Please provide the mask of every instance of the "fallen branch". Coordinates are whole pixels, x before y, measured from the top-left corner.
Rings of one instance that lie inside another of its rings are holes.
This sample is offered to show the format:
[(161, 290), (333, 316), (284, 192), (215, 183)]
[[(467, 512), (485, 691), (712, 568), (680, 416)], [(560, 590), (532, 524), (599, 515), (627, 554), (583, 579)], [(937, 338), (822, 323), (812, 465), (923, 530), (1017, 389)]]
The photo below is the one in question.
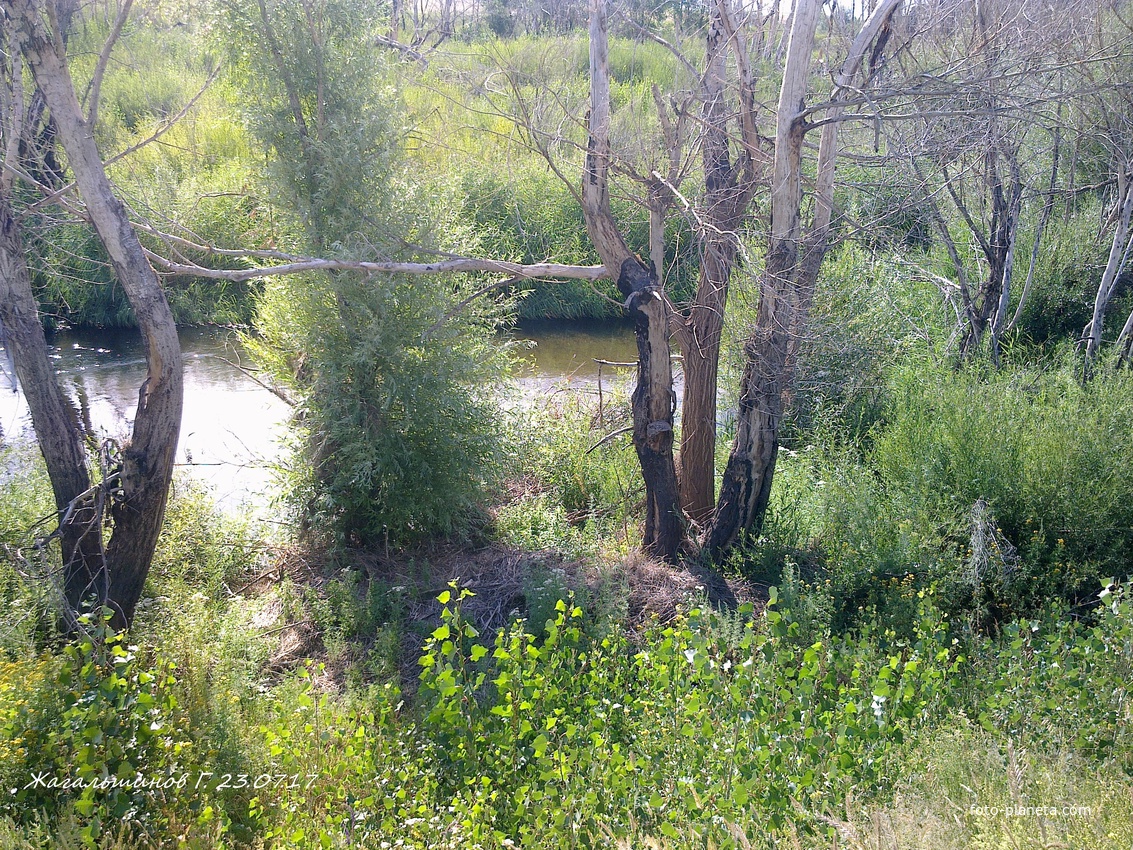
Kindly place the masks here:
[(483, 272), (504, 274), (518, 279), (549, 278), (595, 280), (609, 276), (604, 265), (585, 266), (551, 263), (523, 264), (497, 260), (474, 258), (459, 258), (435, 263), (350, 261), (319, 258), (302, 258), (289, 262), (246, 269), (213, 269), (193, 264), (173, 262), (148, 249), (145, 253), (153, 264), (166, 272), (234, 282), (241, 282), (276, 275), (321, 271), (357, 271), (376, 274), (405, 274), (412, 275)]

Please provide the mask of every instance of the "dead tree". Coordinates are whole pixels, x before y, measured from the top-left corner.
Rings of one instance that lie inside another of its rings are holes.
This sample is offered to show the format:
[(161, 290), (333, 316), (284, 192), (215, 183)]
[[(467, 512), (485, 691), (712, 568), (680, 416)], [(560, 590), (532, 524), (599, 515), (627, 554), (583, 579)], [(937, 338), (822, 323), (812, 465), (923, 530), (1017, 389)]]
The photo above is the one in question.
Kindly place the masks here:
[[(116, 627), (128, 626), (140, 598), (162, 525), (170, 484), (183, 404), (182, 361), (176, 329), (165, 295), (129, 220), (126, 208), (113, 192), (92, 134), (98, 96), (90, 97), (90, 112), (85, 115), (76, 95), (67, 64), (59, 11), (53, 0), (8, 0), (1, 6), (13, 45), (17, 45), (51, 114), (89, 220), (104, 245), (117, 278), (129, 298), (146, 346), (147, 376), (141, 388), (130, 440), (122, 447), (117, 467), (99, 487), (110, 496), (109, 509), (113, 530), (104, 549), (89, 542), (88, 535), (101, 535), (101, 524), (60, 504), (64, 538), (77, 533), (82, 544), (70, 548), (65, 565), (65, 591), (72, 614), (89, 602), (112, 607)], [(25, 378), (25, 389), (40, 444), (65, 440), (67, 448), (44, 448), (57, 475), (73, 482), (65, 489), (56, 489), (57, 502), (83, 484), (78, 466), (85, 470), (86, 455), (76, 456), (65, 407), (60, 405), (53, 373), (43, 371), (41, 360), (47, 357), (44, 340), (29, 334), (27, 346), (16, 350), (18, 368)], [(96, 67), (93, 93), (109, 59), (112, 44), (108, 43)], [(123, 3), (115, 29), (119, 32), (131, 5)], [(78, 532), (66, 531), (67, 525), (82, 522)], [(57, 424), (42, 424), (59, 416)], [(15, 273), (16, 287), (24, 289)]]
[[(867, 52), (895, 12), (900, 0), (881, 0), (854, 41), (835, 81), (836, 89), (822, 121), (810, 124), (804, 104), (821, 1), (796, 0), (777, 112), (770, 235), (755, 326), (745, 344), (745, 367), (742, 379), (737, 434), (726, 465), (717, 510), (704, 536), (704, 548), (716, 558), (728, 550), (743, 531), (758, 533), (768, 506), (777, 456), (784, 395), (793, 380), (792, 340), (798, 337), (806, 324), (819, 271), (830, 243), (835, 168), (842, 111)], [(802, 217), (802, 158), (806, 133), (821, 125), (811, 224), (804, 232)]]

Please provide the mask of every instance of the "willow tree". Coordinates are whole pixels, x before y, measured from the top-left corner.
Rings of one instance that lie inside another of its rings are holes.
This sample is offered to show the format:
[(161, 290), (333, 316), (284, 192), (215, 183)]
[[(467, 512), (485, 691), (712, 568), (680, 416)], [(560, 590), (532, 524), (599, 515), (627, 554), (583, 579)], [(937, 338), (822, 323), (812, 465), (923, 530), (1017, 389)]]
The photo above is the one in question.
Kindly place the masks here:
[[(132, 306), (144, 341), (147, 367), (129, 440), (107, 458), (105, 479), (91, 488), (86, 471), (89, 461), (78, 432), (73, 409), (62, 394), (47, 361), (46, 340), (35, 330), (29, 278), (9, 200), (11, 185), (6, 184), (0, 210), (2, 271), (12, 300), (6, 299), (4, 321), (19, 329), (19, 343), (12, 348), (52, 484), (59, 514), (59, 533), (63, 548), (64, 585), (69, 619), (87, 604), (111, 606), (116, 627), (128, 626), (144, 586), (163, 521), (179, 433), (183, 398), (182, 358), (173, 317), (157, 277), (130, 222), (126, 208), (113, 192), (93, 136), (101, 80), (109, 63), (115, 39), (113, 35), (100, 54), (88, 92), (87, 110), (80, 105), (67, 63), (65, 34), (72, 5), (50, 0), (5, 0), (1, 5), (9, 45), (18, 48), (55, 129), (89, 221), (105, 247), (113, 269)], [(16, 157), (23, 143), (26, 148), (36, 129), (26, 118), (20, 64), (9, 51), (5, 152)], [(132, 4), (125, 0), (118, 11), (113, 34), (120, 33)], [(103, 546), (104, 511), (113, 530)]]
[(495, 332), (499, 313), (490, 299), (468, 299), (473, 285), (465, 278), (435, 274), (415, 279), (365, 261), (413, 256), (407, 243), (429, 243), (435, 211), (407, 178), (401, 124), (403, 112), (376, 36), (381, 35), (369, 0), (219, 0), (216, 32), (244, 95), (244, 116), (265, 157), (264, 188), (282, 225), (281, 248), (331, 260), (296, 277), (277, 269), (260, 300), (257, 338), (252, 342), (263, 364), (297, 402), (297, 457), (289, 487), (295, 512), (314, 536), (329, 535), (341, 543), (396, 543), (462, 528), (474, 515), (501, 441), (496, 402), (482, 388), (500, 378), (503, 357)]

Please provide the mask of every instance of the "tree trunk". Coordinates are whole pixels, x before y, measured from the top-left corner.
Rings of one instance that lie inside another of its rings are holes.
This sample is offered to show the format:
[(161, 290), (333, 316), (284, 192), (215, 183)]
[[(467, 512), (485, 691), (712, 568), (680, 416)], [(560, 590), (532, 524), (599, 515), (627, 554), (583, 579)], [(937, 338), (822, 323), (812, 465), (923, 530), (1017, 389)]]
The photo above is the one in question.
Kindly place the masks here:
[(680, 479), (682, 509), (696, 523), (708, 522), (715, 504), (715, 462), (718, 371), (724, 312), (737, 246), (736, 227), (751, 195), (738, 189), (730, 160), (726, 102), (724, 96), (728, 39), (715, 4), (710, 16), (706, 52), (703, 157), (705, 184), (703, 220), (700, 224), (701, 266), (696, 294), (678, 331), (683, 357), (685, 381), (681, 420)]
[[(736, 437), (725, 468), (716, 512), (704, 538), (704, 548), (717, 560), (733, 546), (741, 532), (749, 530), (757, 533), (768, 505), (778, 450), (778, 427), (782, 414), (782, 403), (788, 355), (789, 328), (796, 323), (791, 313), (791, 298), (788, 293), (792, 280), (795, 254), (793, 245), (779, 244), (768, 257), (762, 281), (763, 292), (758, 310), (756, 328), (745, 345), (746, 362), (741, 384)], [(805, 0), (796, 0), (795, 20), (804, 17), (798, 8)]]
[(673, 451), (673, 416), (675, 400), (672, 384), (671, 351), (669, 341), (669, 309), (651, 268), (630, 252), (610, 213), (608, 175), (610, 154), (609, 131), (609, 74), (605, 0), (590, 0), (590, 47), (591, 103), (588, 147), (582, 193), (584, 217), (588, 234), (608, 270), (617, 272), (617, 285), (634, 320), (639, 357), (637, 384), (632, 396), (633, 440), (645, 482), (647, 513), (642, 545), (648, 553), (673, 562), (685, 538), (685, 524), (680, 505)]
[(89, 217), (105, 247), (118, 280), (122, 286), (135, 313), (146, 351), (147, 376), (141, 388), (130, 441), (122, 448), (118, 493), (111, 509), (113, 531), (106, 549), (106, 567), (109, 579), (108, 604), (114, 609), (114, 626), (128, 627), (142, 591), (163, 522), (179, 433), (183, 400), (182, 358), (173, 317), (158, 280), (129, 221), (125, 207), (113, 193), (93, 137), (93, 116), (88, 120), (81, 111), (63, 54), (57, 49), (62, 40), (49, 33), (45, 25), (43, 0), (10, 0), (6, 3), (22, 52), (52, 114)]
[(1083, 331), (1085, 357), (1087, 364), (1094, 359), (1101, 344), (1105, 316), (1129, 250), (1127, 243), (1129, 239), (1131, 215), (1133, 215), (1133, 173), (1131, 168), (1121, 169), (1118, 175), (1117, 219), (1108, 259), (1097, 292), (1091, 320)]
[(732, 546), (742, 531), (759, 527), (768, 504), (778, 448), (778, 431), (788, 356), (789, 331), (799, 323), (792, 313), (794, 272), (798, 257), (801, 194), (800, 163), (806, 123), (799, 113), (803, 104), (820, 6), (819, 0), (796, 0), (793, 10), (790, 39), (777, 112), (777, 130), (772, 186), (771, 242), (761, 283), (761, 294), (755, 329), (745, 345), (746, 364), (742, 379), (737, 434), (726, 465), (716, 512), (703, 542), (710, 555), (717, 559)]
[(784, 396), (792, 383), (800, 336), (806, 323), (816, 282), (829, 242), (841, 101), (860, 68), (866, 51), (891, 18), (901, 0), (882, 0), (854, 41), (837, 78), (834, 104), (829, 110), (819, 145), (812, 225), (805, 239), (801, 238), (801, 155), (807, 123), (801, 114), (821, 0), (796, 0), (778, 108), (773, 177), (771, 235), (755, 328), (745, 346), (746, 363), (742, 380), (737, 433), (724, 473), (718, 506), (702, 543), (712, 557), (719, 559), (745, 531), (759, 533), (768, 506), (778, 451), (778, 428), (783, 412)]
[[(705, 93), (701, 150), (705, 185), (697, 235), (702, 263), (696, 293), (676, 329), (683, 353), (685, 380), (681, 422), (680, 479), (682, 508), (696, 523), (707, 524), (715, 505), (715, 471), (718, 373), (724, 314), (739, 247), (739, 230), (747, 214), (767, 157), (756, 127), (755, 79), (744, 33), (737, 31), (730, 2), (723, 0), (711, 4), (706, 49), (706, 69), (702, 84)], [(739, 77), (738, 112), (726, 100), (729, 48)], [(737, 141), (737, 154), (733, 163), (730, 146)], [(739, 133), (732, 132), (728, 124), (734, 117)]]
[(1117, 345), (1120, 361), (1127, 366), (1133, 365), (1133, 311), (1131, 311), (1117, 339)]
[(17, 376), (27, 402), (38, 444), (44, 458), (60, 518), (59, 533), (65, 576), (65, 596), (71, 608), (93, 595), (98, 602), (106, 601), (108, 589), (102, 553), (101, 518), (93, 498), (80, 505), (77, 500), (91, 489), (82, 431), (74, 408), (61, 390), (49, 358), (47, 344), (32, 288), (21, 236), (5, 192), (0, 191), (0, 321), (5, 343), (14, 361)]

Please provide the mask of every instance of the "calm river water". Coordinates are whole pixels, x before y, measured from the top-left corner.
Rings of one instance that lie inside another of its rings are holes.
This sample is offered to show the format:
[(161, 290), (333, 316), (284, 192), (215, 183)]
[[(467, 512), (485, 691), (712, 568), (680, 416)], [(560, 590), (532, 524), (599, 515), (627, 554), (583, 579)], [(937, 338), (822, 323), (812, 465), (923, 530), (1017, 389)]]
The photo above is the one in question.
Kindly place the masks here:
[[(180, 334), (185, 361), (185, 403), (177, 464), (211, 486), (220, 502), (231, 510), (245, 502), (261, 506), (268, 505), (273, 465), (279, 453), (289, 407), (238, 367), (255, 368), (232, 332), (221, 328), (183, 329)], [(50, 341), (59, 374), (93, 432), (118, 437), (127, 433), (146, 370), (140, 337), (134, 332), (107, 331), (72, 331), (55, 333)], [(513, 337), (529, 347), (521, 348), (522, 362), (515, 377), (522, 400), (534, 402), (562, 389), (594, 390), (598, 379), (597, 359), (627, 363), (637, 358), (632, 329), (625, 326), (543, 323), (514, 331)], [(26, 406), (11, 377), (11, 366), (0, 348), (0, 443), (30, 436)], [(602, 369), (603, 383), (630, 370), (607, 367)]]

